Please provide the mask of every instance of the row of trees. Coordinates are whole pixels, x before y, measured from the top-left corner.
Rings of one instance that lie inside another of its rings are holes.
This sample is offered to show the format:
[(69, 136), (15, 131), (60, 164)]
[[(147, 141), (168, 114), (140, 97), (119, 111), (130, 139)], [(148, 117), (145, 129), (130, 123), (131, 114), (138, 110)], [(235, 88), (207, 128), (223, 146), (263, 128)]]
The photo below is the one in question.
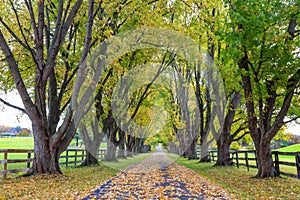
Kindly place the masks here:
[[(170, 1), (166, 0), (152, 1), (117, 1), (95, 0), (45, 1), (41, 0), (34, 2), (30, 0), (20, 1), (9, 0), (2, 3), (0, 12), (1, 82), (1, 90), (17, 89), (25, 107), (19, 107), (10, 102), (6, 103), (26, 113), (32, 122), (35, 157), (31, 174), (42, 173), (61, 173), (58, 163), (59, 156), (68, 146), (78, 129), (89, 152), (86, 164), (95, 163), (97, 151), (104, 136), (108, 141), (108, 149), (107, 160), (115, 160), (117, 146), (121, 157), (141, 150), (145, 141), (150, 143), (152, 139), (164, 140), (174, 146), (180, 154), (192, 159), (196, 157), (196, 146), (199, 140), (201, 146), (201, 161), (208, 161), (208, 147), (215, 140), (218, 147), (218, 158), (217, 165), (230, 165), (229, 145), (249, 133), (254, 142), (258, 157), (258, 178), (278, 175), (272, 163), (270, 143), (284, 124), (299, 118), (299, 81), (300, 77), (299, 58), (300, 34), (297, 25), (300, 7), (299, 2), (289, 1), (246, 1)], [(121, 45), (146, 45), (139, 48), (128, 48), (119, 56), (116, 49), (110, 50), (106, 39), (119, 35), (123, 41)], [(157, 40), (143, 38), (150, 33), (141, 31), (140, 35), (131, 34), (131, 40), (126, 40), (126, 31), (146, 27), (165, 28), (162, 34), (154, 34)], [(87, 68), (88, 54), (97, 46), (99, 56), (95, 58), (93, 68)], [(199, 50), (197, 59), (190, 60), (189, 44)], [(138, 75), (142, 81), (130, 75), (133, 69), (138, 69), (133, 74)], [(108, 62), (104, 57), (115, 55), (114, 60)], [(185, 36), (178, 40), (175, 30)], [(208, 52), (209, 56), (203, 56), (202, 52)]]

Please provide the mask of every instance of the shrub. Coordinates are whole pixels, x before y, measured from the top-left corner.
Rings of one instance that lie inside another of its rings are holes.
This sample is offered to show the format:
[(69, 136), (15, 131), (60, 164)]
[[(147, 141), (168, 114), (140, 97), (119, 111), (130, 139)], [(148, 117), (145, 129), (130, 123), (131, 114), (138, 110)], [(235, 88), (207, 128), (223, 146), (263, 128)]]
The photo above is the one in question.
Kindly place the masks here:
[(239, 142), (234, 141), (236, 142), (232, 142), (231, 146), (230, 144), (230, 149), (233, 150), (239, 150), (241, 148), (239, 144), (237, 143)]

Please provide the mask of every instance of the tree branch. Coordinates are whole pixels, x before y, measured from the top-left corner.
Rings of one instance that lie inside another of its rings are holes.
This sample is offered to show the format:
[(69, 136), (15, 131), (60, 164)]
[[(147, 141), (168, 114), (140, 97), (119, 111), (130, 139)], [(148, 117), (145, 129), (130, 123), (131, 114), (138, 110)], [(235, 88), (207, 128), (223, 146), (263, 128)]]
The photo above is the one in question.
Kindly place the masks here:
[(26, 114), (27, 114), (27, 113), (25, 109), (18, 106), (13, 105), (1, 98), (0, 97), (0, 102), (1, 102), (7, 106), (11, 107), (20, 111)]
[(296, 116), (298, 117), (295, 117), (287, 121), (286, 121), (282, 123), (287, 124), (293, 121), (297, 121), (295, 120), (300, 119), (300, 116)]
[(43, 80), (47, 80), (51, 72), (51, 67), (52, 69), (55, 65), (55, 60), (62, 44), (64, 43), (67, 32), (71, 25), (78, 11), (82, 4), (83, 0), (77, 0), (73, 6), (67, 18), (65, 23), (63, 24), (61, 28), (59, 28), (58, 33), (57, 39), (55, 38), (54, 38), (50, 47), (50, 49), (47, 56), (47, 61), (45, 71), (43, 75)]
[(250, 133), (248, 130), (247, 132), (246, 132), (239, 137), (235, 139), (233, 139), (233, 141), (237, 141), (241, 139), (246, 135)]
[(25, 49), (30, 50), (30, 48), (17, 36), (7, 24), (3, 21), (2, 17), (0, 17), (0, 21), (5, 28), (12, 36), (19, 44), (25, 48)]
[(14, 6), (13, 2), (10, 0), (11, 5), (16, 17), (18, 25), (19, 28), (22, 36), (25, 41), (25, 43), (27, 47), (27, 48), (24, 49), (28, 49), (30, 51), (32, 58), (36, 65), (37, 63), (36, 56), (36, 52), (33, 52), (35, 51), (31, 48), (30, 47), (28, 42), (26, 38), (22, 27), (20, 22), (18, 13)]
[(38, 116), (36, 108), (31, 99), (26, 89), (26, 87), (22, 78), (19, 70), (18, 65), (3, 35), (1, 29), (0, 30), (0, 47), (5, 57), (8, 64), (17, 89), (21, 97), (26, 110), (28, 113), (29, 118), (32, 119), (36, 118), (36, 116)]

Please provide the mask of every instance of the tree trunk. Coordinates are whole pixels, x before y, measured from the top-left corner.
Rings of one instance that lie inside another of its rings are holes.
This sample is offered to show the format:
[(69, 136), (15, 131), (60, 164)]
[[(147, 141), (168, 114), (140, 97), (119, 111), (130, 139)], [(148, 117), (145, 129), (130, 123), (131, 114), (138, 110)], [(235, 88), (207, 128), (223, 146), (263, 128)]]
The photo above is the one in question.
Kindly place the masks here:
[[(218, 159), (215, 165), (216, 166), (231, 166), (233, 163), (230, 158), (230, 151), (229, 153), (230, 148), (230, 144), (232, 143), (234, 135), (233, 137), (231, 134), (231, 129), (236, 110), (238, 106), (240, 103), (241, 98), (241, 94), (237, 91), (235, 91), (233, 96), (230, 101), (228, 110), (226, 115), (224, 124), (221, 130), (221, 134), (217, 140), (218, 155)], [(233, 134), (233, 135), (238, 134), (238, 132)]]
[(138, 149), (137, 153), (143, 153), (144, 144), (145, 138), (138, 138), (138, 146), (137, 151)]
[(201, 146), (201, 157), (199, 162), (211, 162), (210, 158), (209, 157), (208, 145), (207, 142), (203, 142)]
[(126, 147), (126, 153), (127, 157), (132, 157), (133, 155), (133, 144), (134, 138), (130, 135), (127, 136)]
[(57, 173), (62, 174), (62, 172), (59, 166), (59, 159), (60, 155), (58, 152), (58, 148), (56, 147), (49, 146), (44, 136), (43, 140), (40, 136), (40, 140), (35, 139), (34, 142), (34, 147), (35, 145), (34, 151), (34, 155), (35, 155), (32, 168), (27, 175), (43, 174), (44, 173), (51, 174), (55, 174)]
[[(255, 145), (258, 162), (258, 172), (256, 176), (254, 177), (259, 178), (275, 177), (279, 176), (279, 172), (275, 169), (272, 157), (271, 150), (271, 146), (270, 142), (265, 140), (266, 139), (261, 139), (261, 140), (258, 144), (259, 145)], [(254, 143), (257, 144), (256, 142)]]
[(55, 174), (57, 173), (62, 174), (62, 172), (59, 165), (59, 160), (60, 154), (59, 147), (58, 145), (54, 146), (52, 146), (46, 136), (47, 134), (41, 126), (34, 126), (33, 124), (34, 142), (34, 154), (35, 156), (33, 161), (33, 165), (29, 172), (27, 172), (24, 176), (48, 173), (46, 174)]
[(188, 159), (197, 159), (197, 143), (198, 139), (193, 139), (191, 144), (189, 146), (187, 153), (187, 155), (186, 155)]
[(232, 141), (230, 137), (228, 137), (228, 134), (221, 134), (219, 137), (218, 141), (217, 139), (217, 145), (218, 157), (217, 161), (214, 166), (232, 166), (233, 164), (232, 159), (230, 157), (230, 145)]
[(92, 153), (86, 149), (86, 158), (82, 165), (82, 166), (86, 166), (95, 165), (99, 164), (97, 157), (93, 156), (96, 154), (94, 153)]
[(118, 154), (118, 158), (126, 158), (125, 151), (125, 133), (121, 130), (119, 130), (119, 138), (120, 136), (119, 142), (119, 146), (118, 144), (119, 149)]
[(98, 161), (98, 156), (100, 145), (104, 137), (104, 133), (99, 133), (98, 126), (98, 120), (99, 119), (95, 118), (95, 123), (91, 122), (93, 136), (92, 140), (91, 137), (89, 135), (85, 124), (82, 124), (80, 127), (80, 132), (85, 145), (87, 154), (84, 163), (81, 165), (86, 166), (87, 166), (95, 164), (99, 164)]
[(110, 141), (108, 141), (107, 146), (107, 150), (106, 155), (104, 160), (107, 161), (117, 161), (116, 156), (116, 152), (117, 146), (116, 146)]
[(98, 159), (98, 155), (101, 141), (99, 140), (95, 140), (95, 138), (92, 142), (92, 144), (90, 146), (86, 147), (86, 158), (83, 164), (83, 166), (87, 166), (97, 164), (99, 164)]
[(133, 139), (133, 154), (136, 155), (138, 154), (138, 148), (139, 142), (139, 138), (135, 137)]

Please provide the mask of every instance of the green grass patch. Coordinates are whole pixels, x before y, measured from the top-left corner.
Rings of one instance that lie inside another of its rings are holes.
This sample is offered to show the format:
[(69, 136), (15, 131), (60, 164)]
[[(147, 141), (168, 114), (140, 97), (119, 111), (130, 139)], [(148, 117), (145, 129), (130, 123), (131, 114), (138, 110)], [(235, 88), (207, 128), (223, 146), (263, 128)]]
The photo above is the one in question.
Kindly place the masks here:
[(198, 160), (188, 160), (184, 158), (177, 159), (177, 163), (181, 164), (208, 178), (209, 180), (225, 189), (231, 194), (232, 194), (238, 199), (249, 199), (253, 200), (258, 199), (300, 199), (300, 180), (284, 177), (265, 179), (260, 179), (250, 178), (256, 174), (257, 170), (254, 169), (247, 172), (245, 167), (238, 168), (234, 167), (212, 167), (214, 163), (199, 163)]
[(283, 148), (277, 149), (276, 150), (276, 151), (285, 152), (300, 152), (300, 144), (293, 144), (295, 145), (291, 145)]
[(34, 147), (34, 141), (32, 137), (15, 137), (13, 138), (0, 138), (0, 149), (33, 149)]

